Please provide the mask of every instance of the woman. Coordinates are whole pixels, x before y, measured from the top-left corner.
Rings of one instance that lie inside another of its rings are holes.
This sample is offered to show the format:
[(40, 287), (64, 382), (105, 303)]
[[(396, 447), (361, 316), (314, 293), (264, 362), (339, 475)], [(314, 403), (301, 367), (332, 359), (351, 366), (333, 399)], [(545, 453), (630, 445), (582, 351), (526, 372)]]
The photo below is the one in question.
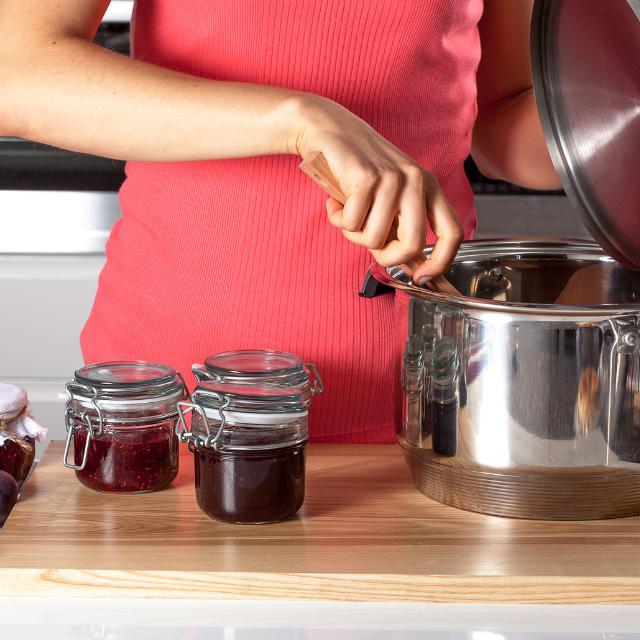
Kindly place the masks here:
[[(484, 0), (461, 0), (332, 0), (298, 3), (282, 0), (138, 0), (133, 19), (133, 60), (90, 44), (109, 0), (2, 0), (0, 10), (0, 135), (18, 136), (79, 151), (130, 160), (120, 200), (124, 219), (114, 226), (94, 308), (81, 338), (86, 361), (136, 359), (164, 361), (183, 371), (208, 354), (236, 348), (274, 348), (292, 352), (317, 365), (325, 381), (326, 393), (313, 404), (311, 439), (338, 442), (391, 442), (394, 438), (390, 389), (393, 375), (390, 296), (363, 302), (355, 295), (371, 256), (385, 266), (402, 263), (438, 238), (430, 260), (413, 275), (419, 285), (448, 269), (463, 238), (470, 238), (475, 226), (473, 198), (461, 164), (471, 149), (483, 173), (534, 188), (555, 188), (559, 183), (547, 153), (532, 93), (527, 42), (533, 0)], [(298, 161), (312, 151), (322, 151), (348, 199), (343, 209), (297, 169)], [(394, 217), (398, 217), (398, 241), (385, 242)]]

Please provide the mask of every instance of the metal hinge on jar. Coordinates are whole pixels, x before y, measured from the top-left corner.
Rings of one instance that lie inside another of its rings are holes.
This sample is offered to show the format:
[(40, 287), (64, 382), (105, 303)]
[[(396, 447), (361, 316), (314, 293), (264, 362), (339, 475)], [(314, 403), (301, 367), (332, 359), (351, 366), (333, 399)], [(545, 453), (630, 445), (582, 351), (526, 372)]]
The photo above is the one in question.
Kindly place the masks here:
[[(179, 418), (176, 428), (176, 434), (180, 442), (200, 447), (214, 447), (222, 434), (226, 424), (226, 419), (224, 411), (231, 403), (230, 398), (214, 392), (208, 392), (208, 396), (213, 396), (222, 403), (218, 410), (221, 420), (217, 433), (214, 435), (211, 430), (205, 411), (200, 405), (194, 402), (190, 402), (182, 401), (177, 403), (177, 407)], [(188, 428), (184, 416), (193, 411), (199, 413), (203, 421), (207, 436), (193, 434)], [(196, 400), (199, 392), (196, 388), (192, 396), (192, 400)]]
[[(101, 411), (97, 404), (98, 390), (87, 385), (73, 382), (69, 382), (66, 386), (68, 397), (65, 407), (65, 424), (67, 431), (67, 436), (63, 460), (64, 467), (76, 470), (83, 470), (86, 466), (91, 439), (99, 437), (102, 433), (103, 429), (103, 416)], [(79, 419), (81, 423), (85, 423), (87, 432), (86, 442), (83, 454), (82, 463), (79, 465), (69, 464), (68, 459), (71, 441), (75, 433), (85, 427), (72, 424), (71, 419), (73, 418)], [(70, 405), (74, 398), (73, 391), (82, 391), (88, 394), (87, 400), (91, 403), (91, 408), (94, 409), (98, 417), (98, 423), (97, 427), (93, 424), (88, 410), (84, 411), (80, 414), (76, 413)]]
[(313, 385), (310, 391), (312, 395), (321, 394), (324, 390), (323, 382), (322, 381), (315, 366), (310, 363), (304, 363), (303, 366), (309, 368), (313, 373), (315, 378), (313, 382)]

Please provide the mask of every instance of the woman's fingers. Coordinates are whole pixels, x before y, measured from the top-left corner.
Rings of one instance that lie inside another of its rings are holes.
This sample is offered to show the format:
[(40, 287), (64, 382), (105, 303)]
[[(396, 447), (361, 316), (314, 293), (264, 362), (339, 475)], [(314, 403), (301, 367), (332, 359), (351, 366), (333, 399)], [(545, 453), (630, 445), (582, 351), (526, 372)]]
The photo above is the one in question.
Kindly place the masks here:
[(431, 252), (430, 259), (416, 269), (412, 277), (415, 282), (422, 285), (426, 283), (426, 279), (442, 274), (449, 270), (455, 258), (457, 252), (464, 238), (464, 231), (454, 211), (439, 185), (434, 175), (428, 173), (428, 182), (425, 196), (427, 215), (432, 230), (437, 240)]
[[(341, 186), (346, 195), (346, 201), (344, 206), (332, 198), (327, 201), (327, 211), (330, 222), (341, 230), (348, 240), (368, 248), (379, 263), (384, 267), (407, 263), (425, 248), (428, 223), (437, 239), (430, 260), (416, 270), (413, 277), (416, 282), (444, 273), (450, 268), (464, 235), (456, 215), (446, 198), (435, 176), (406, 159), (395, 163), (390, 162), (369, 166), (362, 166), (356, 171), (350, 171), (348, 176), (341, 179)], [(392, 225), (397, 227), (397, 239), (387, 240)]]
[[(383, 248), (387, 242), (387, 237), (396, 213), (400, 207), (400, 198), (403, 181), (402, 177), (399, 173), (387, 172), (378, 182), (371, 196), (371, 205), (360, 228), (356, 230), (343, 228), (343, 233), (347, 239), (357, 244), (365, 246), (371, 250), (378, 250)], [(345, 206), (345, 211), (351, 202), (349, 197)]]
[[(410, 260), (424, 249), (426, 241), (427, 225), (427, 216), (422, 179), (413, 175), (411, 180), (407, 180), (400, 195), (397, 209), (393, 215), (396, 219), (391, 221), (396, 227), (397, 239), (391, 241), (380, 247), (370, 247), (373, 255), (377, 262), (386, 267), (404, 263)], [(389, 234), (388, 227), (386, 233)]]

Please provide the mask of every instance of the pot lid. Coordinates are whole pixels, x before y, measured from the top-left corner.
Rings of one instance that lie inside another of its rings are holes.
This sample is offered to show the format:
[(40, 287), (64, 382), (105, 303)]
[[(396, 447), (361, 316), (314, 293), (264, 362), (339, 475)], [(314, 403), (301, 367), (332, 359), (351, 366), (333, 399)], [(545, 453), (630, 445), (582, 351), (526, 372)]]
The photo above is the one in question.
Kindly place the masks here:
[(632, 269), (640, 269), (640, 182), (634, 178), (640, 158), (640, 0), (536, 0), (532, 17), (531, 52), (534, 89), (543, 129), (552, 160), (569, 199), (587, 229), (604, 249), (617, 261)]

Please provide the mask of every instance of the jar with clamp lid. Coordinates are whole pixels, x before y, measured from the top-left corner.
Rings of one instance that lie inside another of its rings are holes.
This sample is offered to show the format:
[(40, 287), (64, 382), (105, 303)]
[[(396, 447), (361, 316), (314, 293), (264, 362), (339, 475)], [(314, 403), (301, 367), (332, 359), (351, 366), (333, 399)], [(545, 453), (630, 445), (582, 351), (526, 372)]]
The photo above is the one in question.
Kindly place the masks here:
[[(208, 356), (203, 365), (193, 365), (192, 370), (198, 381), (225, 381), (245, 384), (275, 384), (290, 387), (301, 392), (305, 404), (310, 407), (313, 395), (323, 393), (323, 383), (314, 364), (306, 363), (299, 356), (284, 352), (271, 350), (236, 350)], [(311, 379), (313, 373), (313, 384)]]
[[(308, 437), (308, 412), (300, 391), (273, 385), (254, 385), (225, 382), (203, 382), (195, 389), (190, 402), (179, 402), (180, 423), (178, 434), (181, 442), (188, 442), (194, 454), (196, 499), (200, 508), (208, 517), (228, 523), (243, 524), (265, 524), (284, 520), (295, 514), (304, 503), (306, 448)], [(184, 416), (192, 412), (191, 431), (187, 428)]]
[[(166, 488), (178, 474), (177, 401), (188, 397), (188, 392), (181, 375), (169, 366), (152, 362), (128, 361), (90, 364), (76, 371), (74, 379), (66, 385), (68, 396), (65, 411), (67, 438), (64, 456), (64, 465), (75, 470), (78, 480), (87, 487), (101, 492), (136, 493), (154, 491)], [(69, 462), (69, 451), (72, 440), (74, 446), (73, 463)]]

